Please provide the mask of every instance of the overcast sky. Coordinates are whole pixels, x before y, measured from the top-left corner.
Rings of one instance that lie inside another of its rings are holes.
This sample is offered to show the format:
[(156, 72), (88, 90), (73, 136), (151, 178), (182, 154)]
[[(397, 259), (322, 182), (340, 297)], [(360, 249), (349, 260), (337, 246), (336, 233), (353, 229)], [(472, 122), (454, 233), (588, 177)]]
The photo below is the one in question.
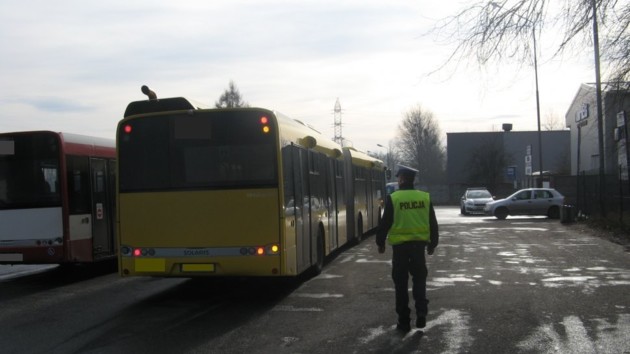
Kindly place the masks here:
[[(145, 83), (161, 97), (183, 96), (212, 106), (232, 79), (249, 105), (276, 110), (310, 124), (333, 138), (334, 103), (338, 97), (342, 108), (343, 136), (361, 150), (379, 151), (376, 144), (386, 145), (395, 138), (399, 124), (405, 113), (419, 105), (433, 113), (443, 133), (500, 130), (502, 123), (512, 123), (515, 131), (536, 130), (536, 111), (534, 73), (532, 65), (492, 67), (481, 70), (472, 61), (428, 76), (445, 61), (452, 48), (436, 42), (429, 32), (437, 20), (452, 14), (470, 1), (377, 0), (199, 0), (164, 1), (114, 0), (102, 1), (80, 0), (3, 0), (0, 4), (0, 132), (45, 129), (114, 138), (116, 126), (129, 102), (146, 98), (139, 89)], [(588, 48), (570, 58), (550, 60), (553, 49), (546, 38), (539, 38), (539, 89), (543, 124), (554, 114), (561, 122), (581, 83), (594, 81), (592, 49)]]

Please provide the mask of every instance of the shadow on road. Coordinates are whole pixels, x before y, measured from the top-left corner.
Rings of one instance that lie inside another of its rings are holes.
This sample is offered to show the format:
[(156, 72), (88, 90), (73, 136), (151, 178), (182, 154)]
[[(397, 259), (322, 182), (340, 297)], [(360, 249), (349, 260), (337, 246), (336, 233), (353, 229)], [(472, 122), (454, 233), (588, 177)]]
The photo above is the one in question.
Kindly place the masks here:
[(94, 264), (64, 265), (60, 265), (52, 268), (36, 271), (13, 277), (8, 277), (4, 280), (0, 279), (0, 301), (7, 300), (40, 292), (45, 291), (83, 281), (109, 274), (117, 271), (117, 264), (115, 260), (111, 260)]

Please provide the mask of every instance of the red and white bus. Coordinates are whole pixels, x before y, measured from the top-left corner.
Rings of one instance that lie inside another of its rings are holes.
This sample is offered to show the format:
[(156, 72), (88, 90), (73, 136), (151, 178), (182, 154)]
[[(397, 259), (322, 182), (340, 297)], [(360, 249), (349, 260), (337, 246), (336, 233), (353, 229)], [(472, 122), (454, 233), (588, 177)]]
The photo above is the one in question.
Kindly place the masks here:
[(0, 264), (44, 264), (89, 263), (116, 257), (115, 227), (115, 140), (49, 131), (0, 133)]

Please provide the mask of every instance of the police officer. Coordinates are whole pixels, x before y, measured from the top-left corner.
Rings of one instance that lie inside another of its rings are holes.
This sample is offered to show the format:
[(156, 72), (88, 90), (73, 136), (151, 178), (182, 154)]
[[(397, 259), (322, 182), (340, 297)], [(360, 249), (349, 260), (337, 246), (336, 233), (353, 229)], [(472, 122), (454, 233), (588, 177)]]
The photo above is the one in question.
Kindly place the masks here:
[(429, 193), (414, 189), (414, 181), (417, 170), (406, 166), (399, 166), (397, 174), (399, 189), (387, 197), (382, 220), (376, 238), (379, 253), (385, 253), (385, 239), (393, 248), (392, 267), (392, 277), (395, 285), (396, 309), (398, 316), (397, 329), (405, 333), (411, 330), (408, 288), (408, 278), (411, 273), (413, 283), (412, 292), (415, 303), (416, 321), (416, 328), (425, 328), (428, 309), (428, 301), (426, 297), (426, 286), (427, 270), (425, 258), (425, 249), (429, 256), (433, 254), (439, 240), (438, 225), (434, 210)]

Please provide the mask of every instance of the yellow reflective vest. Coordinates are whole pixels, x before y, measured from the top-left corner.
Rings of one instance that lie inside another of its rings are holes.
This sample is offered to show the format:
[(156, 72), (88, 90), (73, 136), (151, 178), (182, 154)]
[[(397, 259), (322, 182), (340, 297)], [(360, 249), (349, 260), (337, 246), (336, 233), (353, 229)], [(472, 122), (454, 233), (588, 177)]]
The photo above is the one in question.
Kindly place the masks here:
[(392, 225), (388, 233), (388, 242), (392, 245), (397, 245), (409, 241), (419, 241), (430, 242), (430, 197), (429, 193), (417, 190), (410, 189), (408, 190), (399, 190), (391, 194), (394, 216)]

